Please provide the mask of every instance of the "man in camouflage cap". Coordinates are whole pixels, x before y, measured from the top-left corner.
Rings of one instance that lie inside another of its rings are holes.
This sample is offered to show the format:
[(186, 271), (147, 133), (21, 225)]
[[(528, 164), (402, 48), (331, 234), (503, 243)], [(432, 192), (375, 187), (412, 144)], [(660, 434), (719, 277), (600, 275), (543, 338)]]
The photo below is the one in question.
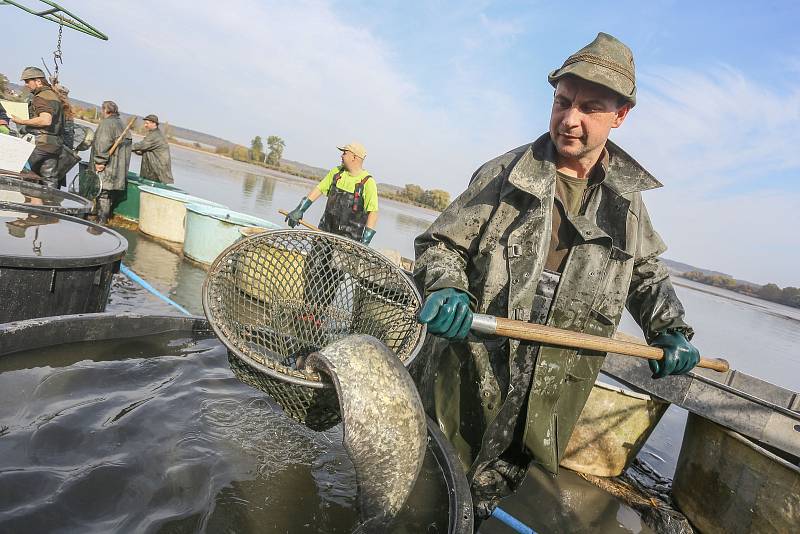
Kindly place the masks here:
[(627, 153), (607, 139), (611, 130), (622, 125), (636, 99), (634, 60), (629, 48), (612, 36), (602, 33), (591, 43), (571, 56), (547, 78), (555, 89), (548, 134), (483, 164), (472, 177), (469, 186), (416, 241), (415, 278), (426, 299), (419, 319), (429, 327), (424, 368), (417, 371), (417, 380), (426, 408), (458, 450), (471, 482), (478, 521), (489, 516), (501, 497), (518, 487), (531, 461), (555, 473), (606, 354), (489, 337), (468, 336), (474, 311), (608, 337), (613, 336), (626, 306), (641, 327), (649, 344), (665, 349), (665, 359), (650, 364), (655, 378), (688, 372), (698, 362), (699, 354), (689, 341), (694, 331), (683, 321), (684, 311), (659, 256), (666, 247), (652, 226), (640, 192), (662, 185)]
[(23, 70), (21, 78), (31, 95), (28, 106), (30, 118), (26, 119), (11, 115), (11, 118), (17, 126), (24, 126), (27, 133), (35, 134), (35, 148), (31, 154), (28, 161), (32, 171), (41, 176), (45, 184), (55, 188), (60, 187), (56, 169), (57, 162), (62, 150), (65, 121), (63, 104), (46, 79), (43, 71), (36, 67), (28, 67)]
[(143, 122), (146, 133), (143, 140), (133, 145), (133, 152), (142, 156), (140, 173), (140, 177), (171, 185), (174, 181), (171, 170), (171, 157), (167, 139), (159, 128), (159, 120), (156, 115), (151, 114), (144, 117)]

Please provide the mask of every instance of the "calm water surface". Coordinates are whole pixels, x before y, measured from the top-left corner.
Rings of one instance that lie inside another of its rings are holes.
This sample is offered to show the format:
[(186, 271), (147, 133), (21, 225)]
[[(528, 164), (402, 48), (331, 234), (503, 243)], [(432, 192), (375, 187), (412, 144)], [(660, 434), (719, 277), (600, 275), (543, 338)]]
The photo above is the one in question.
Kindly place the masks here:
[[(0, 361), (0, 532), (159, 532), (163, 533), (220, 532), (350, 533), (359, 523), (355, 471), (341, 443), (341, 425), (321, 434), (287, 419), (268, 397), (236, 380), (228, 365), (226, 350), (215, 337), (174, 333), (112, 341), (76, 343), (8, 355)], [(429, 450), (416, 489), (397, 519), (395, 532), (445, 532), (447, 512), (447, 491), (437, 463)]]
[[(800, 389), (800, 311), (679, 279), (677, 290), (687, 310), (687, 319), (697, 332), (694, 341), (705, 355), (727, 358), (735, 368), (796, 391)], [(503, 504), (539, 532), (651, 532), (631, 509), (567, 470), (555, 478), (532, 473), (520, 494)], [(278, 222), (282, 221), (277, 209), (291, 210), (314, 184), (240, 163), (173, 147), (173, 172), (177, 185), (191, 194), (223, 203), (233, 209)], [(134, 232), (121, 230), (130, 243), (126, 264), (158, 289), (195, 314), (202, 315), (201, 286), (206, 272), (196, 264), (184, 260), (155, 241)], [(391, 248), (413, 258), (413, 238), (427, 227), (437, 214), (430, 211), (382, 200), (378, 232), (372, 244), (377, 248)], [(671, 476), (680, 448), (686, 413), (672, 406), (639, 456), (664, 474)], [(170, 313), (171, 309), (119, 274), (115, 279), (108, 311), (131, 311), (141, 313)], [(490, 520), (480, 531), (488, 533), (511, 532), (495, 520)], [(324, 205), (319, 200), (307, 213), (307, 220), (317, 223)], [(626, 316), (620, 329), (633, 334), (641, 334), (632, 319)], [(138, 170), (139, 158), (134, 156), (132, 170)], [(336, 163), (336, 153), (332, 153), (331, 165)], [(239, 396), (231, 402), (247, 402)]]

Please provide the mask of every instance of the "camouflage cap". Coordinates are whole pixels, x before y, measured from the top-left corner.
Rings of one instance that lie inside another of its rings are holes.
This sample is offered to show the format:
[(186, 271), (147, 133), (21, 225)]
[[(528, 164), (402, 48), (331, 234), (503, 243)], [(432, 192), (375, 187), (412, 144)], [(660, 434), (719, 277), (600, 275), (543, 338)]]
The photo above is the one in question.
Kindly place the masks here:
[(22, 81), (26, 81), (31, 79), (44, 78), (46, 77), (43, 71), (37, 67), (30, 66), (25, 68), (22, 73), (21, 78)]
[(149, 114), (142, 119), (145, 121), (149, 121), (154, 123), (157, 125), (159, 124), (159, 120), (157, 116), (153, 114)]
[(549, 83), (555, 87), (560, 79), (568, 74), (603, 86), (620, 95), (630, 102), (631, 106), (635, 105), (636, 99), (636, 90), (634, 60), (631, 50), (623, 43), (611, 35), (600, 32), (592, 42), (567, 58), (563, 65), (549, 74), (548, 79)]

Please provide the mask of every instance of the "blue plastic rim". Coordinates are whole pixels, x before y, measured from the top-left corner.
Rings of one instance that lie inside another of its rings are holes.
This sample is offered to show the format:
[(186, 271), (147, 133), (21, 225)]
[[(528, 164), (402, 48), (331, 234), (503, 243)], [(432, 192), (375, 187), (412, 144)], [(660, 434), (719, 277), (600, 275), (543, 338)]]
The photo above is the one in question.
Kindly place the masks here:
[(247, 214), (207, 204), (188, 204), (186, 210), (200, 215), (209, 217), (238, 226), (256, 226), (271, 229), (281, 229), (280, 226), (270, 221)]
[(167, 198), (181, 202), (185, 204), (195, 204), (217, 206), (215, 207), (226, 208), (223, 204), (201, 198), (177, 191), (156, 187), (141, 185), (138, 190), (158, 196)]

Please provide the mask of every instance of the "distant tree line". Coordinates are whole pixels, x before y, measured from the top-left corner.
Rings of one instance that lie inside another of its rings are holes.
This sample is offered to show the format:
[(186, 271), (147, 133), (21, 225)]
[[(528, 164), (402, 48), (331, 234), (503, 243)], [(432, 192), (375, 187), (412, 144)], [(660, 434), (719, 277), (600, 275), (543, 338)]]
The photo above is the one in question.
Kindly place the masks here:
[(216, 147), (216, 153), (229, 156), (233, 159), (240, 161), (253, 162), (262, 164), (273, 167), (280, 167), (280, 163), (285, 147), (285, 141), (279, 136), (272, 135), (267, 137), (266, 144), (269, 150), (265, 152), (264, 142), (260, 136), (256, 136), (251, 142), (250, 148), (240, 145), (225, 145)]
[(681, 277), (709, 285), (722, 288), (774, 302), (794, 307), (800, 308), (800, 288), (788, 286), (781, 288), (772, 282), (762, 286), (758, 286), (739, 282), (729, 276), (717, 274), (711, 275), (705, 274), (699, 271), (691, 271), (680, 274)]
[(406, 184), (404, 188), (397, 192), (381, 192), (380, 195), (387, 198), (431, 208), (440, 211), (446, 208), (450, 203), (450, 194), (446, 191), (437, 189), (425, 190), (417, 184)]

